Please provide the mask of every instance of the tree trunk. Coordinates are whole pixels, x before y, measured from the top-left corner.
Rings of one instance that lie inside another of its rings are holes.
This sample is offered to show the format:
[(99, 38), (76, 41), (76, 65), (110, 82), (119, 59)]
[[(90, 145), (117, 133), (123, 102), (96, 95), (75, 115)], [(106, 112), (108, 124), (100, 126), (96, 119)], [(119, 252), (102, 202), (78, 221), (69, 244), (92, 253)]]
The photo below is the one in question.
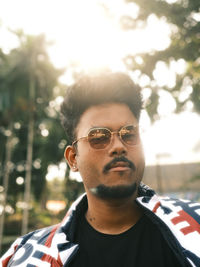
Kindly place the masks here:
[(9, 130), (11, 134), (7, 137), (6, 146), (6, 154), (4, 167), (3, 184), (4, 191), (3, 192), (3, 199), (2, 204), (3, 208), (2, 213), (0, 217), (0, 252), (1, 250), (3, 240), (4, 224), (5, 214), (5, 210), (7, 199), (8, 186), (9, 182), (9, 177), (11, 168), (11, 164), (12, 146), (12, 123), (10, 123)]
[(35, 89), (34, 82), (33, 78), (31, 78), (30, 83), (30, 98), (31, 106), (29, 119), (28, 130), (27, 152), (26, 168), (25, 183), (24, 202), (24, 206), (22, 222), (22, 235), (26, 234), (28, 231), (28, 223), (29, 211), (31, 196), (31, 185), (32, 165), (33, 148), (34, 128), (34, 99)]

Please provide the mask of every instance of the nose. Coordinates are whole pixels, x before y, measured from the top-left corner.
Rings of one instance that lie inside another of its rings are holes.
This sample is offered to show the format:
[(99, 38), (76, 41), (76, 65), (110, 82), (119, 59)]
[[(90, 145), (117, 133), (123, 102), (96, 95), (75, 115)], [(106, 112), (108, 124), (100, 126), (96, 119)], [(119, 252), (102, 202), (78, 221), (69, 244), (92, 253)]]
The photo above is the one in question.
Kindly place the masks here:
[(109, 156), (114, 157), (122, 156), (126, 156), (127, 154), (127, 148), (120, 138), (118, 134), (114, 134), (113, 133), (112, 138), (109, 150)]

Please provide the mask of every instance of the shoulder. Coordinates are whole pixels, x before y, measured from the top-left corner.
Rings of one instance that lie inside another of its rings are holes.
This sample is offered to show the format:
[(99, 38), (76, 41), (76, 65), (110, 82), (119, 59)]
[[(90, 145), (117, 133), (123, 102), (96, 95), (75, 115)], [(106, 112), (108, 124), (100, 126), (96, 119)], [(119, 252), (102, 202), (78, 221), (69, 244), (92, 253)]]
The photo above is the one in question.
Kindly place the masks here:
[[(29, 262), (33, 266), (41, 266), (41, 262), (47, 261), (52, 263), (56, 266), (63, 266), (61, 260), (62, 256), (61, 255), (65, 247), (65, 251), (69, 249), (72, 250), (71, 247), (74, 245), (68, 240), (69, 236), (73, 234), (74, 230), (74, 224), (77, 220), (77, 212), (82, 212), (87, 204), (86, 194), (82, 196), (74, 202), (64, 218), (60, 224), (33, 231), (23, 236), (18, 238), (11, 246), (9, 250), (3, 255), (0, 261), (0, 267), (13, 266), (28, 266)], [(35, 262), (35, 265), (32, 263)]]
[(196, 219), (200, 218), (200, 203), (192, 201), (193, 200), (181, 199), (173, 198), (166, 196), (160, 196), (154, 193), (155, 194), (149, 195), (144, 195), (137, 198), (137, 201), (143, 206), (155, 213), (163, 211), (162, 212), (165, 214), (169, 214), (173, 212), (175, 212), (180, 215), (184, 215), (188, 214), (196, 220)]
[(169, 238), (170, 233), (175, 237), (175, 241), (178, 245), (182, 252), (189, 261), (194, 263), (193, 267), (194, 266), (200, 266), (200, 248), (199, 250), (200, 242), (200, 203), (198, 203), (188, 200), (172, 198), (164, 196), (159, 196), (155, 194), (151, 196), (145, 195), (139, 196), (136, 200), (139, 205), (143, 207), (145, 211), (148, 216), (159, 228), (163, 234)]
[[(0, 263), (0, 267), (3, 266), (1, 267), (7, 266), (8, 263), (14, 256), (18, 251), (21, 256), (19, 259), (20, 261), (20, 258), (23, 262), (32, 252), (34, 248), (34, 247), (43, 245), (44, 247), (48, 243), (52, 233), (55, 232), (58, 227), (58, 225), (53, 225), (55, 226), (52, 226), (36, 230), (29, 233), (16, 239), (9, 249), (2, 257)], [(23, 249), (23, 254), (22, 252)]]
[(188, 214), (195, 219), (198, 219), (200, 216), (200, 203), (195, 202), (191, 200), (183, 199), (179, 199), (166, 196), (161, 196), (156, 194), (152, 189), (147, 186), (143, 184), (142, 184), (139, 189), (139, 195), (136, 201), (140, 204), (154, 213), (161, 212), (165, 214), (170, 214), (173, 212), (175, 212), (179, 214)]

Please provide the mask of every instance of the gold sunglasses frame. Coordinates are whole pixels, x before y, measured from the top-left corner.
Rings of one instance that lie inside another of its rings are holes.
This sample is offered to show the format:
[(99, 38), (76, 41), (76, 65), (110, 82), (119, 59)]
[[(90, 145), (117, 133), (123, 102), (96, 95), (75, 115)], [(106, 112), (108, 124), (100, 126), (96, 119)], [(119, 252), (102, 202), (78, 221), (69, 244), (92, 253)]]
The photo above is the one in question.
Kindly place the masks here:
[[(121, 133), (125, 127), (133, 126), (134, 128), (138, 129), (139, 127), (138, 125), (134, 125), (130, 124), (132, 125), (126, 125), (119, 129), (121, 130), (117, 131), (112, 131), (108, 128), (104, 127), (96, 127), (92, 128), (88, 131), (87, 136), (84, 136), (79, 138), (72, 143), (72, 146), (76, 146), (74, 145), (79, 141), (83, 139), (83, 140), (86, 139), (92, 148), (97, 150), (104, 149), (112, 142), (113, 136), (115, 134), (117, 134), (120, 138), (121, 142), (126, 145), (132, 147), (136, 146), (140, 142), (140, 138), (139, 138), (138, 138), (139, 142), (137, 144), (131, 145), (127, 144), (129, 143), (124, 142), (124, 141), (121, 136)], [(109, 130), (107, 131), (111, 133), (110, 142), (103, 148), (96, 148), (92, 147), (89, 141), (89, 133), (93, 130), (97, 129), (96, 130), (100, 129), (104, 129)], [(138, 137), (139, 137), (139, 131), (137, 131), (138, 135)]]

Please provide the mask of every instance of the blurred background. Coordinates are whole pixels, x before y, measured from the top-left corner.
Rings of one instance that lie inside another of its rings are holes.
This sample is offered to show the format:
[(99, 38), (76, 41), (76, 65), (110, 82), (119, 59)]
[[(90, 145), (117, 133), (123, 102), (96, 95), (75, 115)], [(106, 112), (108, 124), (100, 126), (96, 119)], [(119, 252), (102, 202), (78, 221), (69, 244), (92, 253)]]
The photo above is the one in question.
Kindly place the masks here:
[(10, 245), (16, 237), (34, 229), (57, 223), (62, 219), (68, 207), (83, 191), (80, 174), (72, 175), (69, 171), (63, 156), (67, 140), (60, 123), (59, 108), (66, 90), (83, 73), (97, 72), (103, 70), (122, 71), (127, 73), (132, 77), (133, 81), (141, 86), (145, 106), (141, 119), (141, 130), (147, 165), (143, 181), (162, 194), (191, 199), (196, 201), (200, 201), (200, 5), (199, 0), (136, 0), (132, 1), (114, 0), (56, 0), (6, 0), (0, 0), (0, 247), (1, 255)]

